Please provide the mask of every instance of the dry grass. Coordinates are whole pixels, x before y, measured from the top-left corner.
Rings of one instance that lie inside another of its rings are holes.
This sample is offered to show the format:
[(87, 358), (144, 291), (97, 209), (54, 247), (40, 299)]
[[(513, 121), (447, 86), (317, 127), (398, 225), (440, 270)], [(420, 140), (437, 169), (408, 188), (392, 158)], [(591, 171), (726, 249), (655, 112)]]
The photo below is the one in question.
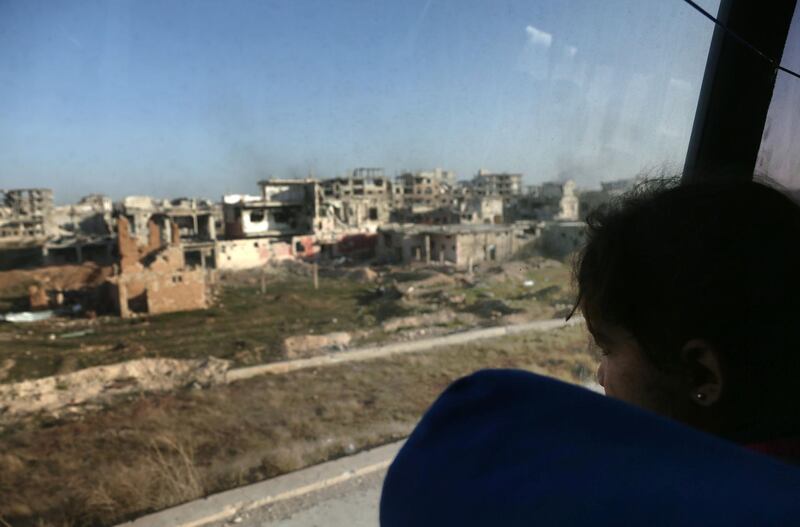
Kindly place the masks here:
[[(232, 361), (235, 366), (246, 366), (284, 359), (281, 344), (285, 337), (307, 333), (321, 334), (336, 331), (359, 332), (358, 341), (374, 343), (395, 337), (377, 329), (388, 318), (449, 309), (474, 315), (479, 324), (501, 323), (492, 313), (515, 313), (526, 319), (551, 318), (559, 309), (555, 306), (572, 301), (569, 267), (563, 266), (541, 268), (516, 262), (476, 274), (473, 286), (450, 278), (443, 281), (448, 285), (424, 289), (413, 302), (376, 292), (376, 284), (356, 281), (345, 277), (322, 277), (317, 291), (308, 278), (293, 276), (271, 277), (263, 294), (257, 276), (252, 273), (233, 274), (224, 279), (216, 306), (205, 310), (123, 320), (115, 317), (103, 317), (95, 320), (59, 318), (32, 324), (0, 324), (0, 373), (3, 382), (13, 382), (72, 372), (80, 369), (140, 358), (196, 359), (211, 356)], [(386, 273), (386, 284), (396, 281), (408, 284), (410, 280), (444, 278), (439, 272), (430, 270), (404, 271)], [(463, 302), (451, 306), (446, 297), (463, 297)], [(536, 286), (524, 287), (525, 280), (533, 280)], [(16, 289), (3, 289), (0, 283), (0, 296)], [(510, 272), (521, 264), (524, 271)]]
[(533, 333), (404, 356), (298, 371), (278, 376), (266, 376), (206, 390), (188, 390), (177, 393), (134, 397), (114, 407), (70, 422), (56, 422), (6, 431), (0, 439), (0, 516), (15, 527), (44, 525), (77, 527), (114, 524), (126, 519), (212, 493), (257, 481), (407, 436), (425, 408), (454, 379), (485, 367), (517, 367), (547, 372), (567, 380), (582, 381), (594, 370), (594, 359), (586, 353), (586, 336), (579, 327), (542, 333)]

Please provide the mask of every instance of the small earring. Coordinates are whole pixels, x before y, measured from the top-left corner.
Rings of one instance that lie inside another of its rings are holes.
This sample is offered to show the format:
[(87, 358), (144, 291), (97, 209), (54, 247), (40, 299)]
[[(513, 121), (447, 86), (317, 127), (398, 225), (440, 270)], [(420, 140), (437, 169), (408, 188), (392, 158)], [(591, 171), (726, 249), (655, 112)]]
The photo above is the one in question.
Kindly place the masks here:
[(695, 395), (698, 400), (704, 400), (706, 396), (704, 393), (700, 392), (699, 392)]

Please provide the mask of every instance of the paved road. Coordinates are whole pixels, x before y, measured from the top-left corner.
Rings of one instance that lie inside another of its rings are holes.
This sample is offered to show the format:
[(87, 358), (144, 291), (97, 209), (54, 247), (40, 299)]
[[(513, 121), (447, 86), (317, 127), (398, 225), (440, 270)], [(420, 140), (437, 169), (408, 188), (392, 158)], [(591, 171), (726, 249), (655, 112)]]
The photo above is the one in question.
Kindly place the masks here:
[(254, 510), (217, 526), (262, 527), (378, 527), (378, 509), (381, 487), (385, 471), (381, 471), (362, 478), (357, 478), (327, 490), (284, 503), (277, 504), (271, 507)]

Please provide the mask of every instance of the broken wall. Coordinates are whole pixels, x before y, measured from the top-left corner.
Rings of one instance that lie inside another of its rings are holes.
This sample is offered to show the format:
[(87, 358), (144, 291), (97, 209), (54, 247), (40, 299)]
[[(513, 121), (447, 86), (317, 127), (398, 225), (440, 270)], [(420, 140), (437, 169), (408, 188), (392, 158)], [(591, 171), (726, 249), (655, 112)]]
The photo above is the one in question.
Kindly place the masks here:
[(586, 243), (587, 225), (583, 222), (553, 222), (547, 224), (543, 229), (540, 243), (543, 253), (547, 256), (553, 258), (561, 259), (578, 250)]
[(170, 273), (155, 273), (148, 278), (146, 290), (147, 313), (154, 314), (201, 309), (205, 309), (207, 306), (205, 271), (201, 270), (194, 270), (190, 271), (181, 271)]
[(502, 230), (466, 233), (460, 233), (457, 237), (457, 252), (456, 265), (463, 267), (469, 265), (470, 260), (474, 263), (486, 261), (500, 261), (510, 258), (517, 250), (516, 236), (513, 230), (509, 229)]
[(218, 269), (225, 270), (240, 270), (261, 267), (276, 261), (295, 258), (310, 259), (315, 258), (319, 250), (314, 236), (295, 236), (288, 241), (264, 238), (218, 241), (216, 245), (217, 260), (216, 264)]

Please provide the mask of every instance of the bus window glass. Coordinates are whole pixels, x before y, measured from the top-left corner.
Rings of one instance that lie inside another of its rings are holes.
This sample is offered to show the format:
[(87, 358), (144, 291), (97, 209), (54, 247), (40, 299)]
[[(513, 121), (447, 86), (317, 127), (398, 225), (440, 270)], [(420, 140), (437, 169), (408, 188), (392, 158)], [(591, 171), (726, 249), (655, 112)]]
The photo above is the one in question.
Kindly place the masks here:
[[(684, 163), (714, 25), (683, 0), (127, 0), (59, 2), (0, 0), (0, 316), (0, 523), (15, 525), (115, 525), (144, 514), (406, 438), (434, 397), (456, 378), (487, 367), (523, 367), (593, 387), (597, 363), (583, 327), (563, 322), (573, 305), (570, 258), (583, 242), (586, 212), (633, 186), (640, 175), (676, 174)], [(495, 326), (558, 327), (557, 331), (501, 335)], [(702, 0), (700, 6), (716, 14), (718, 0)]]
[[(757, 160), (756, 174), (776, 181), (790, 191), (800, 190), (800, 114), (800, 79), (783, 71), (778, 71)], [(800, 10), (796, 9), (793, 16), (780, 65), (795, 72), (800, 72)]]

